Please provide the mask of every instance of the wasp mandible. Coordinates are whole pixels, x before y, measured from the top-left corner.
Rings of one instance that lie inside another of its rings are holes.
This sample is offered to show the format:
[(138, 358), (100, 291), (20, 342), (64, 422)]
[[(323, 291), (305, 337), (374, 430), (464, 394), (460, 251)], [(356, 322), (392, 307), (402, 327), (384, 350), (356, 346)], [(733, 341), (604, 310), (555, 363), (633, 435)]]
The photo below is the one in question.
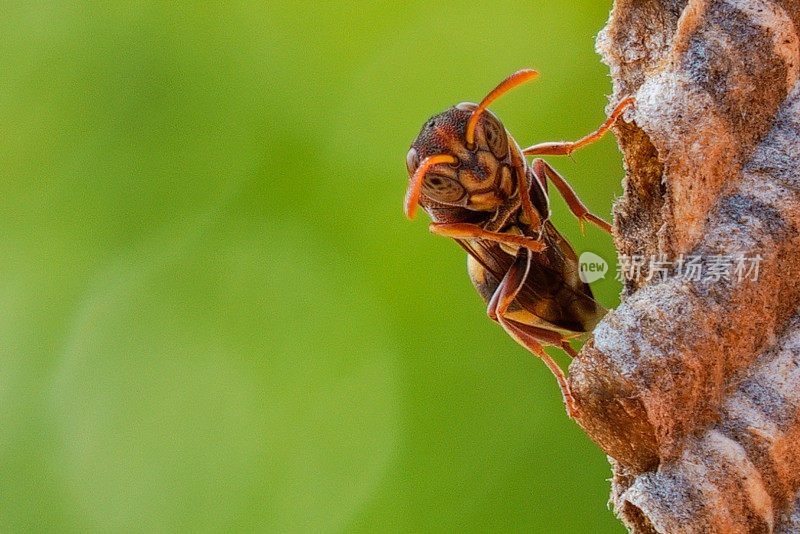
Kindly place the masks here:
[(432, 221), (429, 228), (432, 233), (452, 238), (468, 252), (468, 272), (474, 286), (488, 306), (487, 314), (521, 345), (541, 358), (557, 379), (569, 417), (575, 417), (577, 407), (563, 371), (543, 349), (542, 345), (558, 346), (574, 358), (577, 354), (567, 340), (592, 330), (607, 310), (594, 299), (589, 285), (581, 280), (577, 256), (571, 246), (558, 232), (549, 220), (548, 179), (555, 186), (581, 224), (586, 220), (611, 233), (611, 226), (588, 210), (564, 178), (544, 160), (536, 158), (528, 165), (525, 156), (568, 155), (577, 149), (600, 139), (633, 101), (631, 97), (621, 100), (607, 120), (594, 132), (574, 142), (546, 142), (521, 149), (496, 116), (486, 108), (506, 91), (538, 76), (535, 70), (525, 69), (514, 73), (492, 90), (479, 104), (461, 103), (431, 118), (423, 127), (406, 156), (409, 184), (405, 200), (405, 214), (413, 219), (418, 204), (428, 213)]

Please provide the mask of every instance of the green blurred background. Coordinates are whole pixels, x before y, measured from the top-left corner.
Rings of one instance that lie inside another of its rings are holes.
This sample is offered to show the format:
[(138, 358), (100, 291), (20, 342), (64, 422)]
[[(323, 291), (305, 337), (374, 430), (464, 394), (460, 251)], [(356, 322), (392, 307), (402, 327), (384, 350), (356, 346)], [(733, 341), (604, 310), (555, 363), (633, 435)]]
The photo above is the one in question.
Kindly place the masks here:
[[(541, 78), (508, 94), (492, 107), (521, 144), (579, 137), (601, 123), (611, 83), (593, 45), (612, 4), (608, 1), (347, 3), (77, 3), (54, 0), (46, 3), (4, 2), (0, 19), (0, 173), (0, 531), (227, 531), (320, 532), (429, 531), (624, 532), (606, 506), (610, 470), (605, 457), (565, 415), (556, 383), (544, 365), (490, 322), (466, 275), (463, 250), (427, 232), (425, 215), (411, 223), (402, 216), (406, 150), (426, 118), (459, 101), (477, 101), (506, 75), (521, 67), (536, 67)], [(619, 151), (611, 138), (555, 163), (594, 211), (607, 218), (622, 175)], [(552, 219), (577, 248), (614, 258), (611, 240), (591, 226), (582, 234), (558, 197)], [(619, 288), (612, 276), (594, 286), (600, 301), (614, 307)]]

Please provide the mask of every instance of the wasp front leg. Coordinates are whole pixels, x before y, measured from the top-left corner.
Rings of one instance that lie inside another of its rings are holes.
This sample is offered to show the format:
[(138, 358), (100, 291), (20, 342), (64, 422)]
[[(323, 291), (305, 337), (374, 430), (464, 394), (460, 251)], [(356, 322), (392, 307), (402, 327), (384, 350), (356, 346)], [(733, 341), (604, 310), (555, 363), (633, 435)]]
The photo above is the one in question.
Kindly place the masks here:
[(559, 346), (572, 355), (576, 354), (559, 333), (516, 322), (508, 318), (507, 313), (510, 306), (523, 286), (529, 271), (531, 262), (531, 253), (522, 249), (511, 267), (505, 275), (489, 301), (487, 312), (490, 318), (498, 322), (511, 337), (524, 347), (541, 358), (555, 377), (561, 390), (565, 406), (569, 417), (574, 418), (577, 413), (577, 405), (568, 385), (564, 372), (552, 358), (544, 351), (542, 344)]
[(505, 244), (514, 247), (521, 247), (534, 252), (540, 252), (544, 250), (545, 245), (542, 241), (522, 235), (494, 232), (488, 231), (476, 225), (468, 223), (430, 223), (429, 228), (430, 232), (439, 235), (456, 239), (480, 239)]
[(580, 222), (583, 229), (583, 220), (589, 221), (610, 234), (611, 232), (611, 225), (607, 222), (599, 217), (591, 213), (565, 179), (551, 166), (546, 161), (537, 158), (533, 160), (531, 166), (533, 174), (546, 191), (547, 189), (546, 184), (548, 177), (556, 187), (570, 210)]

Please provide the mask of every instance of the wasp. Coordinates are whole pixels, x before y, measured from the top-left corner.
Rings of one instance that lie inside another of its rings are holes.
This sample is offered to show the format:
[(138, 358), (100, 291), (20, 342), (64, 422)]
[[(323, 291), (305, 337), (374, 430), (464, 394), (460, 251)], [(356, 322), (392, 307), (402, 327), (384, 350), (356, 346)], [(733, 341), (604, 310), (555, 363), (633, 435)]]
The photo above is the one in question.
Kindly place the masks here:
[(542, 359), (557, 379), (569, 417), (575, 417), (577, 407), (562, 369), (543, 349), (543, 344), (559, 347), (572, 357), (578, 356), (568, 340), (592, 331), (607, 310), (594, 299), (591, 289), (580, 277), (578, 259), (572, 247), (550, 222), (548, 182), (553, 184), (582, 226), (585, 220), (611, 234), (611, 225), (590, 212), (564, 178), (544, 160), (537, 158), (528, 163), (525, 156), (566, 155), (601, 138), (633, 102), (631, 97), (621, 100), (609, 117), (597, 130), (574, 142), (545, 142), (522, 149), (487, 106), (509, 90), (539, 75), (534, 69), (523, 69), (506, 78), (479, 103), (461, 103), (429, 119), (412, 144), (406, 159), (409, 182), (405, 200), (405, 214), (412, 219), (419, 204), (432, 219), (429, 229), (432, 233), (452, 238), (468, 253), (468, 273), (474, 286), (487, 305), (487, 314), (521, 345)]

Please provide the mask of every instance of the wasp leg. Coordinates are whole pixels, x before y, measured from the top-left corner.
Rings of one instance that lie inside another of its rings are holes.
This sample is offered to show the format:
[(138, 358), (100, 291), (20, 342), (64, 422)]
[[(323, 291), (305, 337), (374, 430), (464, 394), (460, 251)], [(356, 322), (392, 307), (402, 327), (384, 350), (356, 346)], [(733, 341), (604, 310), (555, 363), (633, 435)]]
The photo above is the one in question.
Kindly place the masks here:
[[(540, 228), (542, 224), (542, 220), (539, 213), (533, 205), (530, 196), (529, 184), (527, 183), (525, 158), (514, 140), (512, 150), (510, 151), (513, 166), (517, 172), (518, 180), (517, 180), (523, 213), (528, 217), (531, 227), (536, 228)], [(549, 214), (545, 214), (545, 218), (549, 218)]]
[(566, 202), (570, 210), (579, 220), (583, 230), (583, 220), (589, 221), (610, 234), (611, 232), (611, 225), (607, 222), (591, 213), (564, 178), (551, 166), (543, 160), (537, 158), (532, 161), (532, 170), (537, 179), (542, 182), (549, 178)]
[(466, 239), (475, 238), (504, 243), (512, 246), (523, 247), (534, 252), (541, 252), (547, 247), (543, 242), (526, 236), (488, 231), (478, 226), (467, 223), (430, 223), (429, 228), (430, 232), (447, 237), (459, 239)]
[(565, 341), (562, 336), (557, 333), (523, 324), (506, 318), (506, 313), (522, 287), (529, 271), (531, 259), (529, 253), (521, 251), (517, 258), (504, 277), (490, 300), (487, 310), (489, 317), (498, 322), (511, 337), (524, 347), (541, 358), (555, 377), (560, 388), (568, 416), (574, 418), (577, 412), (577, 405), (568, 385), (565, 374), (555, 361), (543, 350), (542, 343), (555, 345), (564, 348)]
[(560, 345), (559, 345), (570, 357), (574, 359), (578, 356), (578, 354), (572, 347), (567, 340), (563, 339), (562, 338)]
[(540, 143), (524, 149), (522, 154), (535, 156), (548, 155), (569, 155), (575, 150), (598, 140), (606, 133), (627, 107), (634, 103), (633, 97), (628, 97), (619, 103), (609, 117), (597, 130), (574, 142), (550, 142)]

